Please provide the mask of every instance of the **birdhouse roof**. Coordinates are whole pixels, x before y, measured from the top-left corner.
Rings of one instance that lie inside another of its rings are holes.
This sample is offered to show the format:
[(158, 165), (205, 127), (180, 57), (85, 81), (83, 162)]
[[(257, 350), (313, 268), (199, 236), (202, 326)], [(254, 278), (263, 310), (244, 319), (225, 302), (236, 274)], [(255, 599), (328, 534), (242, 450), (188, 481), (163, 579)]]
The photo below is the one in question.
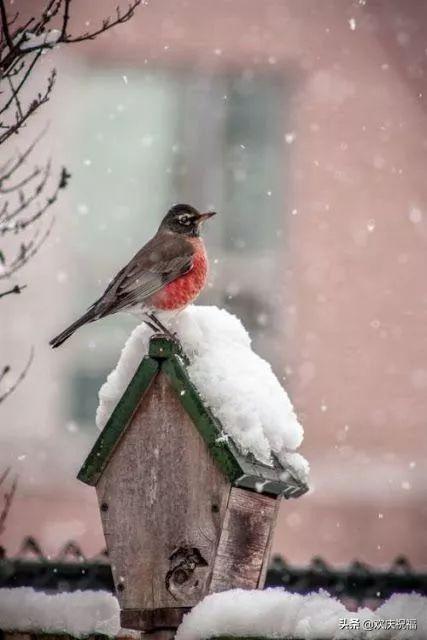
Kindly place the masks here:
[(291, 467), (283, 464), (273, 455), (271, 465), (261, 463), (251, 454), (243, 455), (238, 449), (231, 438), (224, 433), (223, 426), (204, 402), (197, 389), (190, 379), (187, 370), (188, 360), (177, 342), (162, 336), (153, 336), (150, 341), (148, 356), (144, 356), (137, 370), (78, 474), (79, 479), (88, 485), (96, 485), (114, 452), (115, 447), (125, 432), (143, 396), (148, 390), (156, 375), (161, 372), (166, 375), (178, 398), (205, 442), (213, 458), (233, 485), (272, 495), (282, 495), (286, 497), (298, 497), (307, 491), (308, 487), (295, 473)]

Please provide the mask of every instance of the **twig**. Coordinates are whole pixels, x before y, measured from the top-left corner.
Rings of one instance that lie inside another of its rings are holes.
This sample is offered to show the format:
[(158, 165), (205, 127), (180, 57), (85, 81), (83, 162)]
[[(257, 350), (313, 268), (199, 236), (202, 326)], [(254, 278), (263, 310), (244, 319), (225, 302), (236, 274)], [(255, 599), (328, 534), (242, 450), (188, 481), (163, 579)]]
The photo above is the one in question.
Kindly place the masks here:
[(0, 0), (0, 14), (2, 22), (2, 32), (4, 36), (6, 43), (10, 50), (14, 47), (9, 31), (9, 24), (6, 11), (4, 4), (4, 0)]
[(24, 74), (17, 87), (13, 89), (12, 94), (10, 98), (0, 110), (0, 115), (7, 111), (10, 106), (14, 100), (16, 95), (22, 88), (24, 84), (28, 79), (30, 74), (42, 55), (41, 52), (37, 52), (33, 59), (31, 63), (26, 70)]
[(48, 101), (56, 80), (56, 70), (53, 69), (48, 79), (46, 90), (43, 94), (39, 93), (36, 98), (32, 101), (24, 114), (19, 118), (17, 118), (15, 124), (9, 125), (4, 133), (0, 137), (0, 145), (8, 139), (12, 135), (18, 132), (30, 116), (34, 114), (40, 106)]
[[(39, 135), (27, 148), (23, 153), (19, 155), (15, 163), (8, 170), (7, 168), (11, 161), (9, 160), (5, 166), (0, 169), (0, 185), (9, 179), (15, 172), (25, 161), (45, 134), (47, 130), (46, 126)], [(3, 172), (7, 170), (7, 173), (3, 173)]]
[(51, 162), (49, 160), (44, 169), (42, 178), (36, 186), (30, 196), (26, 197), (22, 189), (19, 194), (19, 203), (17, 207), (8, 214), (3, 216), (1, 220), (0, 235), (3, 235), (8, 232), (12, 231), (16, 232), (17, 230), (25, 228), (29, 224), (22, 225), (19, 221), (12, 225), (10, 224), (12, 220), (18, 218), (43, 191), (50, 175)]
[[(45, 42), (39, 43), (33, 46), (28, 46), (23, 49), (21, 48), (22, 40), (8, 45), (9, 51), (8, 55), (0, 63), (0, 69), (5, 74), (10, 66), (14, 57), (18, 56), (25, 56), (32, 53), (50, 49), (59, 44), (71, 44), (94, 39), (101, 34), (120, 24), (127, 22), (133, 16), (136, 9), (144, 0), (134, 0), (128, 6), (127, 10), (121, 14), (120, 7), (116, 7), (116, 19), (107, 18), (102, 21), (101, 27), (92, 32), (86, 32), (79, 36), (74, 37), (66, 35), (66, 31), (69, 19), (69, 10), (70, 0), (64, 0), (65, 7), (60, 36), (53, 42)], [(43, 33), (45, 25), (50, 21), (52, 14), (47, 21), (35, 24), (34, 32), (37, 34)], [(57, 11), (62, 3), (62, 0), (58, 4)], [(22, 35), (25, 36), (25, 30)], [(4, 0), (0, 0), (2, 4)]]
[[(20, 294), (24, 288), (25, 289), (28, 285), (15, 285), (15, 286), (8, 290), (1, 292), (0, 293), (0, 298), (2, 298), (8, 295), (13, 294)], [(1, 377), (0, 380), (1, 382)]]
[(9, 267), (2, 272), (0, 272), (0, 279), (8, 278), (24, 266), (32, 258), (36, 255), (49, 236), (55, 222), (55, 218), (53, 217), (49, 226), (39, 241), (35, 243), (39, 235), (39, 229), (37, 229), (31, 241), (27, 243), (21, 243), (20, 249), (18, 254), (14, 261), (10, 263)]
[(50, 165), (48, 164), (45, 168), (41, 181), (36, 185), (31, 195), (27, 197), (23, 190), (19, 190), (19, 204), (14, 210), (6, 214), (2, 218), (2, 224), (0, 228), (0, 234), (3, 235), (9, 231), (15, 231), (18, 229), (9, 223), (23, 213), (36, 198), (40, 195), (44, 188), (49, 177)]
[[(4, 502), (2, 510), (0, 512), (0, 535), (4, 531), (5, 525), (6, 520), (10, 511), (16, 491), (17, 487), (18, 476), (15, 476), (12, 482), (11, 487), (4, 495)], [(11, 469), (7, 469), (5, 478)]]
[(62, 39), (66, 38), (67, 33), (67, 28), (69, 20), (69, 15), (70, 1), (72, 0), (64, 0), (65, 5), (64, 6), (64, 12), (63, 23), (61, 33), (61, 37)]
[(135, 0), (128, 5), (127, 11), (123, 14), (120, 13), (120, 8), (116, 7), (116, 12), (117, 18), (112, 21), (108, 19), (103, 20), (102, 25), (99, 29), (91, 33), (87, 32), (77, 37), (68, 37), (65, 39), (59, 39), (58, 42), (69, 43), (75, 43), (93, 39), (102, 33), (107, 31), (119, 24), (122, 24), (128, 21), (134, 14), (136, 8), (141, 4), (142, 0)]
[(10, 467), (6, 468), (4, 472), (0, 475), (0, 486), (1, 486), (7, 477), (10, 472)]
[(0, 193), (4, 194), (8, 194), (23, 188), (25, 186), (41, 173), (41, 168), (36, 166), (32, 171), (32, 172), (18, 182), (13, 185), (9, 187), (2, 187), (2, 182), (0, 178)]
[[(24, 368), (19, 375), (15, 381), (4, 393), (0, 395), (0, 404), (5, 401), (5, 400), (18, 386), (25, 378), (32, 363), (34, 358), (34, 349), (32, 346), (29, 358)], [(6, 371), (9, 372), (10, 368)]]

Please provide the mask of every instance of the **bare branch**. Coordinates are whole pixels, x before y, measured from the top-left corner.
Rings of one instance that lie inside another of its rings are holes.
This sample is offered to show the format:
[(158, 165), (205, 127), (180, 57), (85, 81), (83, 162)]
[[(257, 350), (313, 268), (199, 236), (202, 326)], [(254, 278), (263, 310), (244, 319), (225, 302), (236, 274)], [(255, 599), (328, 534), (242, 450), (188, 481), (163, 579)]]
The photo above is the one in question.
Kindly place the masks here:
[(111, 18), (104, 19), (100, 28), (92, 32), (88, 32), (76, 37), (67, 37), (63, 39), (59, 38), (58, 42), (73, 43), (81, 42), (87, 40), (92, 40), (101, 34), (109, 30), (119, 24), (122, 24), (128, 21), (134, 14), (135, 10), (142, 2), (142, 0), (135, 0), (128, 5), (128, 8), (122, 15), (118, 6), (116, 9), (116, 17), (113, 21)]
[[(38, 93), (37, 97), (32, 100), (25, 113), (20, 117), (17, 116), (14, 124), (8, 125), (5, 132), (0, 137), (0, 145), (8, 139), (12, 135), (17, 133), (28, 119), (30, 117), (38, 110), (41, 105), (46, 103), (49, 99), (55, 83), (56, 77), (56, 71), (54, 68), (48, 77), (47, 86), (44, 93)], [(18, 91), (22, 88), (23, 82), (21, 82), (19, 87), (14, 92)], [(12, 97), (8, 102), (8, 107), (12, 102)], [(27, 79), (29, 73), (28, 71), (24, 74)], [(0, 113), (4, 113), (4, 107), (0, 112)]]
[[(5, 399), (13, 393), (13, 392), (25, 378), (32, 363), (34, 358), (34, 349), (32, 346), (28, 360), (24, 368), (21, 372), (17, 378), (8, 389), (0, 395), (0, 404), (5, 401)], [(10, 368), (4, 367), (7, 369), (6, 373), (10, 372)], [(0, 380), (1, 381), (3, 379), (4, 375)]]
[[(15, 286), (8, 290), (1, 292), (0, 293), (0, 298), (2, 298), (8, 295), (13, 294), (20, 294), (24, 288), (25, 289), (28, 285), (15, 285)], [(1, 382), (1, 378), (0, 376), (0, 380)]]
[(9, 49), (13, 49), (14, 45), (11, 38), (9, 30), (9, 23), (4, 3), (4, 0), (0, 0), (0, 14), (2, 22), (2, 32), (4, 36), (5, 41)]
[(24, 74), (17, 87), (12, 89), (11, 96), (5, 104), (0, 110), (0, 115), (4, 113), (8, 110), (10, 106), (13, 102), (17, 93), (21, 90), (24, 84), (28, 79), (33, 69), (39, 60), (41, 56), (41, 52), (37, 52), (33, 59), (31, 63), (26, 70)]
[(86, 32), (77, 37), (69, 36), (66, 32), (69, 20), (69, 9), (71, 0), (59, 0), (55, 13), (58, 11), (63, 1), (64, 1), (64, 14), (61, 31), (59, 37), (49, 43), (48, 38), (49, 33), (43, 29), (52, 16), (50, 15), (49, 20), (37, 22), (34, 28), (34, 33), (40, 35), (46, 32), (46, 41), (42, 42), (38, 42), (32, 46), (27, 45), (22, 49), (22, 44), (25, 39), (26, 31), (22, 30), (23, 37), (16, 42), (12, 42), (8, 54), (0, 63), (0, 71), (6, 73), (15, 56), (25, 56), (32, 53), (50, 49), (61, 43), (68, 44), (81, 42), (94, 39), (98, 36), (120, 24), (124, 23), (131, 19), (137, 7), (142, 4), (143, 0), (134, 0), (128, 4), (127, 10), (122, 14), (120, 7), (116, 7), (116, 19), (108, 18), (103, 20), (101, 26), (93, 32)]
[[(4, 531), (5, 525), (6, 520), (10, 511), (16, 491), (18, 478), (16, 475), (12, 482), (11, 487), (4, 495), (4, 503), (2, 508), (0, 512), (0, 534)], [(11, 469), (7, 468), (6, 471), (0, 479), (0, 486), (6, 478)]]
[(3, 215), (0, 214), (0, 235), (4, 235), (7, 233), (17, 233), (25, 229), (41, 218), (45, 213), (57, 200), (60, 190), (64, 189), (67, 185), (70, 175), (66, 169), (62, 168), (57, 185), (52, 194), (48, 197), (43, 205), (38, 207), (34, 213), (28, 217), (24, 219), (20, 217), (29, 206), (43, 191), (50, 173), (50, 161), (45, 168), (43, 177), (31, 195), (27, 197), (20, 191), (20, 204), (13, 212), (7, 213), (7, 209)]
[[(57, 44), (70, 44), (90, 40), (120, 24), (127, 22), (133, 16), (135, 9), (146, 0), (131, 0), (123, 12), (117, 6), (116, 17), (105, 18), (99, 27), (93, 31), (74, 36), (68, 32), (71, 15), (72, 0), (47, 0), (43, 13), (20, 22), (18, 12), (7, 18), (6, 0), (0, 0), (0, 95), (2, 102), (0, 109), (0, 146), (27, 126), (29, 120), (50, 98), (55, 84), (56, 72), (54, 68), (47, 77), (45, 87), (27, 100), (23, 94), (43, 52), (53, 49)], [(40, 223), (57, 200), (60, 190), (66, 187), (70, 174), (63, 167), (56, 185), (49, 192), (48, 181), (50, 177), (50, 160), (44, 166), (38, 164), (30, 168), (25, 165), (41, 135), (24, 152), (12, 157), (0, 169), (0, 195), (6, 196), (0, 206), (0, 237), (9, 233), (20, 234), (31, 226), (35, 230), (29, 240), (21, 240), (12, 260), (6, 260), (0, 250), (0, 280), (8, 279), (32, 259), (49, 236), (55, 220), (54, 216), (49, 216), (50, 221), (43, 231)], [(16, 379), (0, 396), (0, 404), (13, 392), (26, 376), (35, 354), (32, 348), (26, 365)], [(16, 490), (16, 478), (9, 493), (5, 497), (6, 503), (0, 514), (0, 530), (3, 526)], [(26, 285), (10, 285), (0, 292), (0, 299), (21, 293)], [(0, 384), (4, 382), (11, 369), (7, 364), (0, 373)], [(0, 478), (0, 484), (6, 480), (8, 470)], [(55, 22), (59, 22), (59, 29), (51, 29)]]
[(51, 222), (43, 235), (39, 239), (39, 229), (37, 229), (32, 239), (28, 242), (22, 242), (18, 253), (15, 258), (3, 272), (0, 272), (0, 280), (3, 279), (8, 278), (22, 268), (32, 258), (36, 255), (49, 236), (53, 227), (56, 218), (52, 218)]
[[(6, 479), (8, 475), (10, 472), (10, 468), (6, 468), (4, 472), (0, 475), (0, 487)], [(0, 380), (1, 382), (1, 377)]]
[[(37, 95), (25, 109), (20, 98), (20, 92), (26, 83), (32, 71), (39, 61), (41, 55), (45, 50), (50, 49), (61, 43), (68, 44), (92, 40), (101, 34), (120, 24), (127, 22), (134, 14), (136, 9), (144, 0), (132, 0), (123, 13), (117, 6), (115, 18), (109, 17), (104, 19), (98, 29), (75, 36), (68, 34), (68, 28), (70, 17), (71, 0), (50, 0), (40, 18), (31, 18), (23, 25), (16, 27), (12, 32), (10, 27), (17, 20), (18, 14), (8, 20), (5, 4), (5, 0), (0, 0), (0, 11), (2, 20), (0, 48), (0, 79), (8, 79), (10, 95), (0, 110), (0, 114), (9, 114), (9, 110), (12, 105), (16, 105), (16, 112), (14, 122), (0, 122), (0, 128), (5, 130), (0, 135), (0, 145), (13, 135), (17, 133), (27, 121), (49, 98), (55, 82), (55, 70), (50, 74), (45, 92)], [(49, 30), (47, 26), (60, 11), (63, 6), (62, 24), (60, 30), (53, 29)], [(16, 76), (20, 80), (16, 85), (11, 79)], [(27, 65), (24, 60), (31, 56), (31, 60)]]
[(20, 216), (37, 198), (41, 194), (45, 187), (48, 179), (50, 175), (51, 161), (49, 160), (46, 165), (43, 172), (42, 178), (36, 186), (30, 196), (26, 196), (23, 190), (19, 190), (19, 204), (15, 209), (1, 218), (0, 231), (0, 235), (4, 235), (9, 232), (16, 232), (20, 229), (25, 228), (29, 224), (22, 225), (19, 220), (13, 224), (10, 223)]
[(41, 169), (36, 166), (32, 171), (32, 172), (18, 182), (13, 185), (9, 187), (2, 187), (0, 179), (0, 193), (4, 194), (8, 194), (23, 188), (25, 186), (41, 173)]
[(11, 93), (16, 104), (18, 116), (20, 118), (24, 117), (23, 116), (22, 108), (21, 103), (19, 97), (19, 93), (15, 88), (13, 84), (13, 82), (10, 76), (7, 77)]
[(64, 0), (65, 5), (64, 8), (64, 14), (62, 27), (61, 34), (61, 38), (62, 40), (66, 39), (67, 35), (67, 30), (69, 19), (69, 12), (70, 4), (71, 0)]
[(39, 34), (43, 32), (45, 27), (58, 13), (60, 9), (62, 4), (62, 0), (50, 0), (47, 5), (38, 23), (33, 28), (34, 33)]
[(32, 152), (38, 143), (43, 137), (46, 133), (47, 127), (45, 127), (39, 135), (27, 148), (22, 154), (19, 154), (14, 164), (10, 165), (11, 160), (9, 160), (5, 166), (0, 169), (0, 186), (6, 181), (10, 179), (15, 172), (26, 160)]

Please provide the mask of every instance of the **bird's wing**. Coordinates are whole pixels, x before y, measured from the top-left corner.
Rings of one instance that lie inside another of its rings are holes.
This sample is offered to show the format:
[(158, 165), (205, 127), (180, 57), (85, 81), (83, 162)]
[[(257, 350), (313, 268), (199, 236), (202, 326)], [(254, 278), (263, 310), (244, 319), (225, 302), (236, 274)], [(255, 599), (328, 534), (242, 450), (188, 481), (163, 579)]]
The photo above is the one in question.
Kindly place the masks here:
[(160, 290), (167, 284), (190, 270), (193, 264), (194, 249), (191, 243), (184, 238), (173, 236), (167, 233), (159, 233), (145, 245), (117, 275), (107, 288), (103, 295), (95, 304), (98, 317), (111, 314), (123, 309), (139, 304)]

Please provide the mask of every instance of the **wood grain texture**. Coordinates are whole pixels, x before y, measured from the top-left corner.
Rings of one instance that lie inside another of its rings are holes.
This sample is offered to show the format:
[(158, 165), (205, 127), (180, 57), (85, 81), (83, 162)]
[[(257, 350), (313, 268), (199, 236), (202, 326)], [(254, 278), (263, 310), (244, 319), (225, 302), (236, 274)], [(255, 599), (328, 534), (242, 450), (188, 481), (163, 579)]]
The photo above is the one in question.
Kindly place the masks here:
[(144, 357), (121, 399), (118, 403), (106, 425), (102, 431), (78, 474), (78, 479), (90, 485), (96, 485), (116, 447), (143, 396), (147, 391), (159, 369), (159, 365), (157, 361), (148, 357)]
[(281, 500), (283, 499), (279, 496), (275, 498), (274, 511), (272, 515), (270, 529), (266, 546), (263, 559), (260, 576), (258, 582), (257, 589), (263, 589), (265, 584), (266, 576), (269, 564), (274, 533), (280, 506)]
[(97, 484), (97, 491), (103, 526), (111, 561), (113, 576), (121, 609), (154, 609), (195, 605), (206, 594), (212, 570), (231, 485), (218, 468), (209, 452), (203, 439), (179, 401), (166, 376), (161, 372), (156, 377), (149, 391), (144, 397)]
[(191, 381), (185, 367), (180, 358), (173, 357), (162, 363), (162, 370), (167, 376), (172, 386), (178, 395), (181, 404), (193, 421), (194, 427), (199, 430), (217, 464), (224, 474), (233, 482), (242, 474), (242, 470), (236, 457), (224, 439), (220, 437), (224, 431), (222, 425), (215, 417), (210, 409), (203, 401), (198, 391)]
[(265, 556), (271, 543), (271, 537), (275, 522), (278, 506), (276, 498), (242, 489), (234, 486), (231, 491), (216, 558), (211, 583), (209, 589), (210, 593), (235, 588), (255, 589), (261, 585)]
[(154, 630), (171, 629), (175, 630), (181, 624), (183, 616), (192, 609), (189, 607), (171, 607), (162, 609), (146, 610), (123, 610), (120, 617), (121, 627), (124, 628), (138, 629), (146, 633), (149, 633)]

